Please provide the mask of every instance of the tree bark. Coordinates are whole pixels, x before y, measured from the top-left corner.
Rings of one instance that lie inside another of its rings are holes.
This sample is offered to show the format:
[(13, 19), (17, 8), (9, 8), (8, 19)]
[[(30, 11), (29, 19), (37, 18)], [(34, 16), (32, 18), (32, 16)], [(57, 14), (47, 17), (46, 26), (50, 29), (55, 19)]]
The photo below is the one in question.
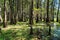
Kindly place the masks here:
[(17, 22), (17, 3), (16, 2), (18, 1), (14, 0), (9, 0), (10, 10), (10, 24), (16, 24)]
[(37, 13), (36, 15), (36, 23), (40, 22), (39, 21), (39, 17)]
[(48, 35), (51, 36), (51, 27), (49, 23), (50, 22), (49, 19), (49, 0), (47, 0), (47, 19), (46, 17), (47, 26), (49, 26), (49, 31)]
[(6, 27), (7, 25), (7, 19), (6, 8), (6, 0), (4, 0), (4, 12), (3, 19), (4, 17), (3, 22), (3, 27)]
[(21, 0), (17, 0), (17, 9), (18, 17), (18, 21), (21, 22)]
[(30, 11), (29, 18), (30, 30), (30, 34), (33, 34), (33, 27), (32, 29), (33, 21), (33, 0), (31, 0)]
[(60, 0), (59, 1), (57, 13), (57, 21), (58, 23), (58, 18), (59, 10)]
[[(39, 13), (37, 13), (36, 16), (36, 23), (40, 22), (39, 21)], [(39, 0), (37, 0), (37, 10), (39, 7)]]
[(47, 15), (46, 22), (49, 22), (49, 0), (47, 0)]

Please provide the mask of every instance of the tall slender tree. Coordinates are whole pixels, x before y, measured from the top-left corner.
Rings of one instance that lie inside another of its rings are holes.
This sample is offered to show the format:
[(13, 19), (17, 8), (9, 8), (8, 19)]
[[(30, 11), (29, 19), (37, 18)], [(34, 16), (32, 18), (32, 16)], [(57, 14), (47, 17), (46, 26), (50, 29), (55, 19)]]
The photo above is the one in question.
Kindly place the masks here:
[(49, 22), (49, 0), (47, 0), (47, 15), (46, 22)]
[(14, 11), (14, 24), (18, 23), (17, 22), (17, 0), (14, 0), (14, 7), (13, 5)]
[(15, 0), (9, 0), (10, 12), (10, 24), (16, 24), (17, 20), (17, 1)]
[(42, 0), (39, 0), (39, 3), (40, 7), (39, 5), (40, 11), (40, 21), (42, 21)]
[(54, 11), (55, 7), (54, 9), (55, 3), (53, 0), (52, 7), (52, 20), (54, 23)]
[(33, 0), (31, 0), (30, 9), (29, 19), (30, 29), (30, 34), (33, 34), (33, 27), (32, 29), (33, 21)]
[[(36, 23), (40, 22), (39, 21), (39, 14), (37, 12), (36, 17)], [(37, 10), (39, 7), (39, 0), (37, 0)]]
[(51, 15), (51, 21), (54, 21), (54, 0), (52, 0), (51, 3), (51, 13), (50, 11)]
[(4, 17), (3, 22), (3, 27), (6, 27), (7, 25), (7, 20), (6, 16), (7, 18), (6, 9), (6, 0), (4, 0), (4, 12), (3, 19)]
[(59, 10), (60, 6), (59, 8), (60, 4), (60, 0), (59, 1), (58, 5), (57, 16), (57, 21), (58, 23), (58, 18)]
[(21, 17), (21, 21), (23, 21), (23, 0), (22, 1), (22, 8), (21, 12), (22, 10), (21, 14), (22, 13)]
[(17, 7), (18, 19), (19, 23), (21, 20), (21, 0), (17, 0)]
[(9, 4), (10, 14), (10, 24), (14, 24), (14, 19), (13, 21), (14, 17), (13, 18), (14, 15), (14, 7), (13, 9), (14, 4), (14, 0), (9, 0)]
[[(50, 22), (49, 17), (49, 0), (47, 0), (47, 16), (46, 23), (47, 21), (47, 26), (49, 26), (49, 31), (48, 35), (51, 36), (51, 27), (49, 23)], [(49, 37), (49, 39), (50, 39), (50, 38)]]

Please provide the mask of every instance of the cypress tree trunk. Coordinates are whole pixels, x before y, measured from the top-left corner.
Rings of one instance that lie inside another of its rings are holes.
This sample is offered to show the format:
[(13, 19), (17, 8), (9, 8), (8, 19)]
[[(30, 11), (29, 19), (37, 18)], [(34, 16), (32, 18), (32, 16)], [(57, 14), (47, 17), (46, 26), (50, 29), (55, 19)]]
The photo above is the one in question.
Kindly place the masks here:
[(23, 14), (24, 16), (23, 11), (23, 0), (22, 1), (22, 10), (21, 14), (22, 12), (21, 17), (21, 21), (23, 21)]
[(60, 0), (59, 1), (57, 13), (57, 21), (58, 23), (58, 18), (59, 10)]
[(36, 23), (40, 22), (39, 21), (39, 18), (37, 13), (36, 15)]
[(12, 7), (16, 7), (14, 9), (14, 24), (18, 23), (17, 22), (17, 0), (14, 0), (14, 6)]
[(40, 6), (39, 6), (41, 10), (40, 11), (40, 21), (42, 21), (42, 0), (40, 0), (39, 3)]
[(54, 1), (52, 1), (51, 4), (51, 21), (55, 22), (54, 21)]
[(58, 23), (58, 18), (59, 8), (58, 6), (57, 17), (57, 21)]
[(33, 34), (33, 27), (32, 29), (33, 21), (33, 0), (31, 0), (30, 11), (29, 18), (30, 30), (30, 34)]
[(52, 14), (53, 20), (52, 20), (54, 23), (54, 7), (55, 5), (53, 0), (53, 4), (52, 8), (53, 6), (52, 10), (53, 16)]
[(9, 0), (10, 12), (10, 24), (14, 24), (13, 15), (14, 17), (13, 13), (14, 9), (13, 8), (13, 2), (15, 1)]
[[(37, 12), (36, 17), (36, 23), (40, 22), (39, 21), (39, 14)], [(39, 7), (39, 0), (37, 0), (37, 10)]]
[(46, 22), (49, 22), (49, 0), (47, 0), (47, 15)]
[(6, 27), (7, 25), (7, 19), (6, 8), (6, 0), (4, 0), (4, 12), (3, 19), (4, 17), (3, 22), (3, 27)]
[(17, 0), (17, 7), (18, 19), (19, 23), (21, 20), (21, 0)]
[(39, 0), (37, 0), (37, 10), (39, 7)]
[[(15, 2), (17, 1), (15, 0), (9, 0), (10, 10), (10, 24), (16, 24), (16, 19), (17, 13), (16, 8), (16, 3)], [(14, 7), (15, 5), (15, 9)], [(15, 3), (15, 4), (14, 4), (14, 3)]]
[(46, 23), (47, 21), (47, 26), (49, 26), (49, 31), (48, 35), (50, 36), (49, 38), (50, 40), (51, 35), (51, 27), (49, 23), (50, 22), (49, 19), (49, 0), (47, 0), (47, 16)]

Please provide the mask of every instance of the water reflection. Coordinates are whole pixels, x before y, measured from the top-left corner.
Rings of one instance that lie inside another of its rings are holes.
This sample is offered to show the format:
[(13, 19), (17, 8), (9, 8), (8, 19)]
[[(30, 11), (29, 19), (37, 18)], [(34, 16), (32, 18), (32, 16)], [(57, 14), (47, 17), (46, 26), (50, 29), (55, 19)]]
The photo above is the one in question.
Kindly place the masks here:
[(54, 29), (56, 30), (57, 29), (56, 24), (55, 22), (54, 24)]
[(53, 36), (53, 40), (60, 40), (60, 27), (58, 28), (57, 29), (57, 25), (58, 24), (54, 23), (54, 28), (53, 33), (52, 31), (54, 38)]

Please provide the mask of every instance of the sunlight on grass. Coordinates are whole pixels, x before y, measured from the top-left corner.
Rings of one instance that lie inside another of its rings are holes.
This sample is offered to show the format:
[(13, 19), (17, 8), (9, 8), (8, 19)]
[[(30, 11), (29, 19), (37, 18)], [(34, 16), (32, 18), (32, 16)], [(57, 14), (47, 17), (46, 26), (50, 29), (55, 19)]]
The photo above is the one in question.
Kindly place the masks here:
[[(4, 37), (6, 40), (8, 39), (9, 40), (37, 40), (36, 36), (38, 36), (36, 34), (32, 36), (30, 34), (29, 36), (30, 28), (28, 24), (29, 23), (24, 22), (20, 22), (22, 23), (18, 22), (18, 24), (14, 25), (9, 25), (5, 28), (2, 28), (2, 35), (0, 35), (1, 36), (3, 37), (0, 37), (1, 39), (0, 40), (3, 40)], [(37, 33), (37, 30), (40, 29), (41, 29), (40, 32), (42, 29), (43, 34), (47, 34), (44, 36), (47, 36), (48, 33), (47, 33), (49, 30), (49, 26), (45, 25), (47, 24), (42, 22), (40, 23), (36, 23), (32, 25), (33, 29), (33, 32), (36, 33)], [(60, 24), (57, 22), (55, 22), (58, 27), (60, 27)], [(54, 27), (51, 27), (52, 31), (54, 31)], [(46, 40), (48, 40), (48, 38), (49, 37), (45, 37)], [(48, 24), (53, 24), (53, 22), (52, 22)]]
[(56, 22), (56, 18), (54, 18), (55, 23)]

